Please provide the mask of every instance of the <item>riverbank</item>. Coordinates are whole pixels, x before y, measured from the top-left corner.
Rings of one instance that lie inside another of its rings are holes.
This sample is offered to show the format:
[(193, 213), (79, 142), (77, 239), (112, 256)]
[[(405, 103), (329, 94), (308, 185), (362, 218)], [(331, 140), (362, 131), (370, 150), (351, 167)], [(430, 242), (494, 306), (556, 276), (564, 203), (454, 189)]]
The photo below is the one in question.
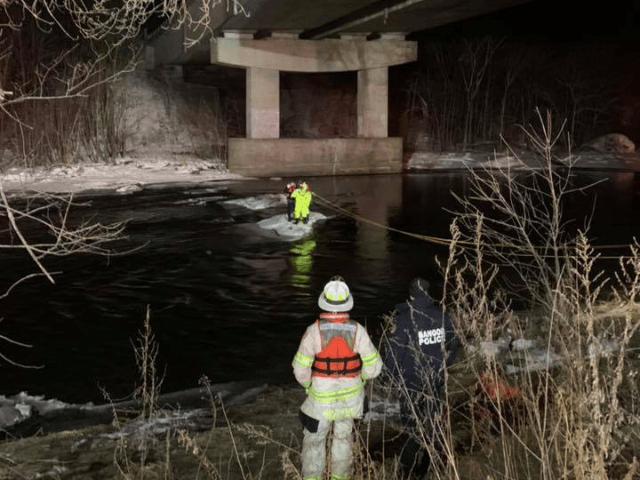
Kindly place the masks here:
[[(85, 191), (119, 194), (133, 193), (153, 184), (200, 184), (219, 181), (239, 181), (252, 178), (230, 173), (223, 162), (215, 159), (205, 160), (187, 156), (173, 156), (168, 155), (141, 158), (129, 157), (118, 158), (112, 163), (83, 163), (51, 168), (24, 169), (12, 167), (0, 172), (0, 182), (5, 192), (76, 193)], [(415, 152), (407, 156), (405, 173), (430, 171), (480, 169), (500, 169), (521, 170), (529, 168), (541, 168), (540, 158), (531, 152), (519, 152), (517, 157), (510, 153), (498, 154), (488, 151), (470, 151), (465, 153), (443, 152)], [(607, 170), (640, 171), (640, 152), (623, 154), (603, 153), (588, 151), (565, 156), (558, 164), (580, 169)]]
[[(201, 398), (207, 405), (184, 410), (177, 404), (156, 409), (148, 419), (141, 418), (138, 410), (114, 406), (112, 410), (113, 421), (53, 431), (39, 430), (23, 438), (11, 438), (0, 443), (0, 479), (81, 479), (104, 480), (116, 478), (144, 478), (152, 480), (170, 478), (258, 479), (299, 478), (300, 454), (302, 443), (302, 429), (298, 417), (299, 408), (305, 398), (304, 390), (293, 384), (289, 386), (263, 385), (230, 394), (231, 385), (221, 389), (215, 386)], [(396, 479), (394, 457), (399, 454), (405, 439), (399, 427), (399, 408), (396, 400), (387, 398), (377, 386), (374, 392), (369, 384), (370, 411), (357, 426), (355, 465), (355, 479), (376, 478)], [(459, 370), (456, 381), (451, 381), (453, 407), (460, 410), (456, 416), (458, 423), (454, 432), (454, 441), (461, 449), (470, 442), (468, 424), (464, 419), (466, 390), (461, 388), (464, 378)], [(466, 455), (461, 464), (461, 478), (471, 478), (482, 466), (482, 454)]]
[[(531, 152), (521, 151), (516, 155), (509, 153), (500, 153), (476, 151), (459, 154), (448, 152), (441, 153), (429, 152), (415, 152), (410, 155), (407, 164), (407, 171), (441, 170), (454, 169), (460, 170), (473, 169), (504, 169), (517, 170), (542, 168), (543, 164), (541, 157)], [(566, 153), (559, 155), (559, 159), (554, 164), (559, 167), (566, 166), (576, 169), (598, 170), (640, 171), (640, 152), (626, 153), (602, 153), (594, 151), (585, 151), (572, 154)]]
[[(135, 478), (158, 479), (172, 478), (259, 479), (298, 478), (302, 433), (298, 418), (298, 409), (304, 398), (304, 390), (270, 387), (244, 406), (223, 406), (212, 398), (212, 408), (191, 411), (188, 419), (174, 411), (157, 412), (157, 417), (147, 422), (122, 418), (110, 425), (100, 425), (48, 434), (37, 434), (27, 438), (0, 443), (0, 479), (81, 479), (104, 480), (116, 478)], [(384, 468), (382, 454), (383, 436), (394, 437), (398, 432), (382, 421), (368, 419), (359, 425), (359, 451), (362, 456), (369, 447), (372, 453), (377, 452), (378, 461), (358, 459), (359, 468), (366, 464), (378, 469)], [(391, 448), (391, 441), (385, 447)]]

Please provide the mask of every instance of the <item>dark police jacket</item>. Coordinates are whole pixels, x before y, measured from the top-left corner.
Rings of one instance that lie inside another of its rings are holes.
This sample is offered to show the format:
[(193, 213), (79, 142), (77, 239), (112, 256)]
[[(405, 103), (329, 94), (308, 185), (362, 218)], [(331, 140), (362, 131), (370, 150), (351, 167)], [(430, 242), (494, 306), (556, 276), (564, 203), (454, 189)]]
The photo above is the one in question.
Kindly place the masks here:
[(387, 346), (384, 361), (387, 373), (398, 379), (402, 378), (408, 389), (422, 391), (424, 387), (429, 386), (437, 392), (442, 385), (444, 369), (453, 363), (457, 347), (454, 329), (450, 318), (435, 305), (432, 299), (426, 296), (420, 296), (412, 300), (396, 305), (395, 325), (395, 331)]

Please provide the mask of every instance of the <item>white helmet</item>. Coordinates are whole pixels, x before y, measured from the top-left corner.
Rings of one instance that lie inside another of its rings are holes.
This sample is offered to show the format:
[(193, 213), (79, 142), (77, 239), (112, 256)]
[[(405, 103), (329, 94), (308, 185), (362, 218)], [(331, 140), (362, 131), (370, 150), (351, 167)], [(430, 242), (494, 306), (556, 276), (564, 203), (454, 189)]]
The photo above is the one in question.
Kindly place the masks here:
[(341, 277), (334, 277), (331, 281), (326, 284), (318, 300), (318, 305), (322, 310), (330, 312), (347, 312), (353, 308), (353, 297), (351, 296), (349, 288)]

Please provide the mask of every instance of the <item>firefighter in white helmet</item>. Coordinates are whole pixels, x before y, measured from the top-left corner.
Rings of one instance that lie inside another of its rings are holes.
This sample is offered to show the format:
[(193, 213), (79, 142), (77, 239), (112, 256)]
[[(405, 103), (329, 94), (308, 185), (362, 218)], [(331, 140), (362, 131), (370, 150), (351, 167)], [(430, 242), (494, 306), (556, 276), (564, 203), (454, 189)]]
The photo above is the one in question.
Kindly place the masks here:
[(341, 277), (333, 277), (325, 286), (318, 300), (318, 305), (324, 312), (319, 315), (319, 319), (307, 328), (293, 361), (294, 375), (308, 395), (299, 412), (299, 417), (304, 429), (302, 456), (302, 476), (304, 480), (321, 480), (326, 462), (326, 439), (330, 428), (333, 423), (333, 438), (331, 448), (331, 480), (346, 480), (351, 477), (354, 439), (354, 419), (362, 417), (364, 405), (364, 385), (366, 380), (376, 377), (381, 372), (382, 362), (376, 349), (363, 326), (350, 318), (347, 312), (353, 308), (353, 299), (347, 285)]

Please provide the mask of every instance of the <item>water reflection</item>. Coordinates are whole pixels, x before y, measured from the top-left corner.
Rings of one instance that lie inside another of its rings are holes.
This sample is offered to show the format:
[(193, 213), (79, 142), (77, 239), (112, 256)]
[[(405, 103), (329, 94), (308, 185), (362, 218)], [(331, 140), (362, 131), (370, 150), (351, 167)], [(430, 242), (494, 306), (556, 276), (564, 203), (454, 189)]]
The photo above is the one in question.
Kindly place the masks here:
[(310, 286), (311, 280), (310, 274), (313, 266), (313, 253), (316, 247), (316, 241), (312, 238), (308, 238), (292, 245), (289, 251), (291, 254), (290, 261), (293, 271), (291, 275), (291, 282), (294, 287), (302, 287), (306, 288)]
[[(357, 244), (359, 258), (373, 260), (385, 260), (388, 254), (389, 244), (388, 230), (389, 210), (399, 210), (402, 203), (402, 176), (394, 176), (387, 179), (383, 182), (374, 182), (373, 178), (366, 188), (367, 192), (357, 198), (356, 205), (357, 211), (361, 217), (358, 221)], [(373, 270), (370, 274), (377, 274)]]

